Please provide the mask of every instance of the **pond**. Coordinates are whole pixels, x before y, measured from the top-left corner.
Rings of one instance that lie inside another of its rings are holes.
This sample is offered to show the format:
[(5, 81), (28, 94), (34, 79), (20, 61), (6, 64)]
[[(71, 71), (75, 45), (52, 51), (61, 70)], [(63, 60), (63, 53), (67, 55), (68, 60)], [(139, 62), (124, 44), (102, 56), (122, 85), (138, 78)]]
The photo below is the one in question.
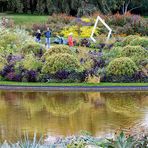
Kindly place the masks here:
[(111, 135), (119, 130), (123, 130), (127, 131), (133, 129), (141, 127), (146, 129), (148, 126), (148, 92), (60, 92), (51, 92), (30, 92), (0, 91), (0, 139), (1, 141), (6, 139), (15, 141), (17, 139), (27, 132), (31, 135), (35, 132), (49, 135), (54, 136), (67, 136), (78, 133), (83, 130), (91, 132), (95, 136), (102, 136)]

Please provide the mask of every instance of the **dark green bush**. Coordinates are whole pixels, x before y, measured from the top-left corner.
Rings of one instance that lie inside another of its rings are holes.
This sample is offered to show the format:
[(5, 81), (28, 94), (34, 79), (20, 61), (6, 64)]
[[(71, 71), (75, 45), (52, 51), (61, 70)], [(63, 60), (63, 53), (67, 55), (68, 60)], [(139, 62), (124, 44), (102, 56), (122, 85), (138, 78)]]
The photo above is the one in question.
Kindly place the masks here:
[(44, 73), (53, 74), (59, 71), (65, 70), (68, 71), (76, 71), (80, 72), (84, 70), (83, 69), (80, 64), (80, 63), (76, 57), (67, 53), (61, 53), (57, 54), (54, 54), (50, 56), (47, 58), (45, 63), (42, 69), (43, 74)]
[(126, 57), (120, 57), (122, 58), (113, 59), (115, 60), (111, 61), (107, 67), (107, 75), (110, 76), (110, 75), (113, 76), (118, 76), (116, 77), (121, 76), (132, 76), (138, 69), (136, 65), (130, 58)]

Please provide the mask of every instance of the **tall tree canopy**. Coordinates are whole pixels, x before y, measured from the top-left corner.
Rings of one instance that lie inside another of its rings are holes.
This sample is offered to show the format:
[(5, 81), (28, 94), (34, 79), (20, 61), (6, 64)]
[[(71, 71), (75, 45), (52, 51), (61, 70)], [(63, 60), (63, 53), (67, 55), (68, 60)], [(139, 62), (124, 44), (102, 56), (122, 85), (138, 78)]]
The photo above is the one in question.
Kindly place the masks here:
[[(11, 11), (12, 11), (16, 13), (24, 13), (39, 14), (43, 14), (62, 13), (66, 13), (70, 15), (88, 15), (92, 13), (97, 10), (105, 14), (110, 13), (114, 13), (118, 11), (121, 13), (124, 13), (130, 10), (133, 12), (134, 12), (142, 14), (148, 14), (148, 9), (147, 0), (0, 0), (0, 11), (6, 11), (4, 10)], [(7, 10), (6, 8), (7, 5)]]

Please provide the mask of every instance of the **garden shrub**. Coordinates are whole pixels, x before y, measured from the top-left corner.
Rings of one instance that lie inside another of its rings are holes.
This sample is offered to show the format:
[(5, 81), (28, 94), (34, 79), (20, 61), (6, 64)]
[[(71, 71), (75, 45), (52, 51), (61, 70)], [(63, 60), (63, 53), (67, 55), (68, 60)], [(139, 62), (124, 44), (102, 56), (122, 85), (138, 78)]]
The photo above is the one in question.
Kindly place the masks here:
[(11, 33), (9, 32), (5, 32), (5, 34), (2, 34), (0, 37), (0, 47), (4, 47), (5, 49), (8, 45), (12, 45), (12, 46), (16, 44), (17, 44), (17, 43), (19, 40), (18, 36), (16, 36), (18, 35), (12, 32)]
[(104, 50), (103, 53), (103, 59), (107, 65), (110, 61), (111, 61), (116, 58), (121, 57), (122, 47), (118, 46), (120, 47), (113, 47), (110, 51), (106, 50), (108, 51)]
[(83, 69), (80, 64), (80, 63), (76, 57), (67, 53), (60, 53), (58, 54), (54, 54), (52, 55), (48, 58), (47, 58), (45, 63), (42, 69), (42, 71), (43, 73), (54, 74), (59, 71), (70, 71), (68, 72), (72, 71), (76, 71), (81, 72)]
[[(5, 56), (3, 56), (3, 54), (0, 53), (0, 71), (4, 68), (5, 65), (7, 64), (7, 59), (5, 58)], [(1, 49), (1, 48), (0, 48)], [(1, 51), (1, 50), (0, 51)]]
[(143, 48), (144, 47), (138, 46), (133, 46), (127, 45), (129, 46), (125, 46), (122, 51), (121, 56), (125, 57), (129, 57), (130, 58), (137, 64), (139, 64), (139, 62), (148, 57), (148, 51)]
[(128, 35), (135, 34), (148, 35), (148, 25), (147, 20), (142, 17), (139, 15), (134, 15), (128, 12), (129, 13), (127, 13), (123, 15), (121, 15), (118, 13), (114, 15), (109, 15), (105, 16), (105, 19), (107, 23), (111, 26), (112, 26), (113, 30), (115, 30), (115, 33), (118, 34), (124, 34)]
[(130, 43), (130, 45), (134, 46), (138, 46), (139, 45), (145, 48), (148, 48), (148, 37), (141, 37), (133, 39)]
[(25, 68), (23, 69), (30, 70), (35, 70), (36, 71), (42, 68), (42, 62), (38, 59), (32, 54), (27, 54), (29, 55), (26, 55), (24, 59), (22, 61), (22, 66)]
[(122, 42), (116, 42), (114, 45), (114, 47), (120, 47), (118, 46), (123, 47), (124, 45), (124, 43)]
[(45, 59), (48, 58), (48, 57), (54, 55), (52, 54), (57, 54), (61, 53), (65, 54), (64, 53), (72, 54), (74, 53), (70, 50), (69, 46), (65, 45), (57, 45), (50, 48), (50, 49), (46, 51), (44, 55)]
[(38, 43), (34, 42), (27, 42), (23, 47), (21, 51), (22, 54), (24, 55), (32, 53), (37, 56), (42, 56), (45, 52), (46, 50), (44, 46)]
[(63, 70), (61, 71), (59, 71), (54, 74), (55, 75), (50, 75), (50, 79), (49, 82), (53, 82), (51, 81), (55, 82), (58, 81), (56, 82), (71, 83), (76, 83), (76, 82), (78, 83), (83, 82), (85, 81), (87, 76), (87, 72), (85, 71), (80, 72), (76, 71), (71, 71), (71, 72)]
[(28, 70), (26, 71), (25, 72), (24, 77), (22, 79), (23, 82), (37, 82), (38, 76), (38, 72), (34, 70)]
[(125, 46), (129, 44), (131, 44), (129, 43), (135, 39), (140, 38), (138, 35), (130, 35), (126, 37), (125, 38), (123, 41), (123, 45)]
[(126, 57), (120, 57), (122, 58), (117, 58), (110, 62), (108, 66), (107, 67), (107, 75), (116, 76), (132, 76), (138, 69), (136, 65), (130, 58)]
[[(70, 26), (66, 27), (62, 30), (60, 34), (64, 36), (64, 37), (68, 37), (68, 35), (72, 32), (74, 37), (89, 38), (92, 32), (93, 28), (93, 26), (84, 26), (79, 25), (75, 26)], [(99, 28), (97, 28), (95, 32), (95, 35), (98, 35), (99, 33)]]

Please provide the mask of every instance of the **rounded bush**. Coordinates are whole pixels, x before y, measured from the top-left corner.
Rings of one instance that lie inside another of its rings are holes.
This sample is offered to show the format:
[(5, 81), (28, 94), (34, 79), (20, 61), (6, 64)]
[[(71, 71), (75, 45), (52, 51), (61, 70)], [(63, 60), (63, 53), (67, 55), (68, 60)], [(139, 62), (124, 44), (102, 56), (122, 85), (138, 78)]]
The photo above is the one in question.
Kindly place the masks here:
[(43, 45), (40, 44), (35, 42), (30, 42), (26, 43), (23, 47), (21, 51), (22, 53), (23, 54), (25, 55), (28, 54), (32, 53), (36, 55), (42, 54), (41, 55), (44, 53), (45, 53), (46, 50), (44, 46), (43, 48)]
[(140, 38), (136, 38), (130, 42), (130, 45), (134, 46), (138, 46), (139, 45), (145, 48), (148, 48), (148, 38), (144, 37)]
[(65, 53), (61, 53), (59, 54), (54, 54), (47, 58), (45, 63), (42, 69), (42, 71), (43, 73), (54, 74), (59, 71), (65, 70), (66, 71), (76, 71), (80, 72), (84, 70), (83, 69), (80, 64), (80, 63), (76, 57), (67, 53), (63, 54)]
[(130, 35), (126, 37), (123, 41), (123, 45), (125, 46), (129, 44), (131, 44), (129, 43), (135, 39), (140, 38), (138, 35)]
[(148, 57), (148, 51), (143, 48), (144, 47), (138, 46), (125, 46), (122, 51), (121, 56), (126, 57), (130, 57), (135, 63), (139, 64), (140, 61)]
[(107, 68), (107, 75), (118, 76), (132, 76), (138, 69), (136, 65), (130, 58), (126, 57), (123, 57), (115, 59), (114, 60), (110, 62)]
[(64, 53), (62, 54), (66, 53), (70, 54), (74, 53), (70, 50), (69, 46), (65, 45), (58, 45), (51, 47), (49, 50), (48, 49), (44, 55), (45, 58), (47, 58), (52, 55), (55, 54)]

